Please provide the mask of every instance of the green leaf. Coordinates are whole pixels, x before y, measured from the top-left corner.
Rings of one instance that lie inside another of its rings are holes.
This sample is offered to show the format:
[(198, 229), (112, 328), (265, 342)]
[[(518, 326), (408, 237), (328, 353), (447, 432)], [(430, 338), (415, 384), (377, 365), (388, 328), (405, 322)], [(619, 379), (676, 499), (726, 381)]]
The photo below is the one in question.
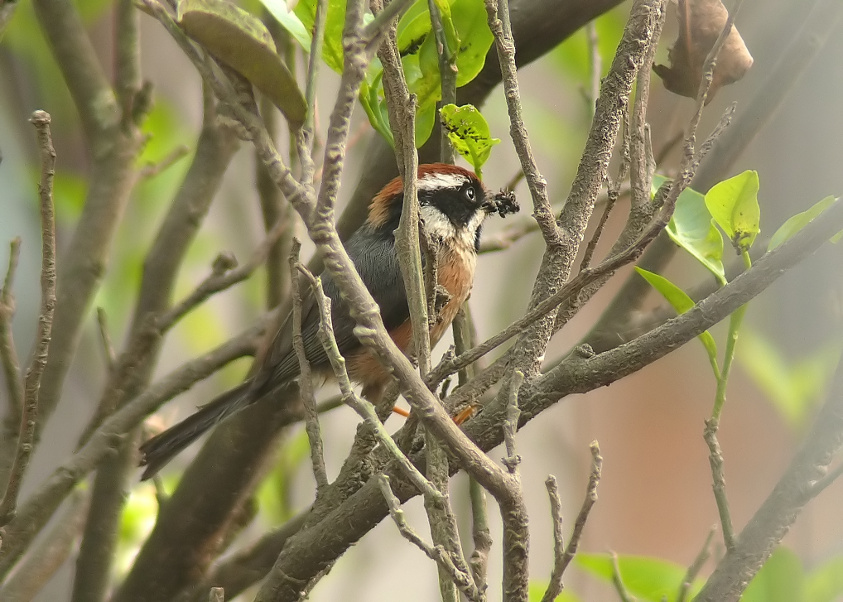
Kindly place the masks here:
[(296, 14), (288, 9), (286, 2), (282, 0), (259, 0), (277, 21), (302, 47), (306, 51), (310, 52), (311, 42), (311, 36), (310, 31)]
[[(687, 569), (677, 564), (656, 558), (637, 556), (618, 556), (618, 568), (621, 579), (629, 593), (641, 599), (653, 602), (661, 602), (665, 599), (675, 600), (685, 576)], [(611, 555), (606, 554), (577, 554), (576, 559), (577, 564), (586, 571), (608, 582), (612, 582), (613, 570)], [(698, 579), (691, 585), (689, 600), (702, 588), (703, 581)]]
[[(726, 285), (725, 269), (722, 262), (723, 250), (723, 240), (706, 206), (704, 196), (687, 187), (679, 196), (673, 215), (666, 229), (668, 236), (678, 245), (688, 252), (715, 276), (721, 285)], [(653, 194), (668, 179), (657, 174), (653, 179)]]
[[(529, 602), (541, 602), (548, 585), (548, 582), (531, 582), (529, 586), (528, 598)], [(565, 588), (554, 600), (554, 602), (581, 602), (581, 600), (578, 596), (566, 589)]]
[(804, 596), (805, 590), (805, 577), (800, 560), (793, 552), (785, 548), (779, 548), (771, 556), (750, 583), (741, 598), (742, 602), (796, 602), (807, 600)]
[[(662, 276), (648, 271), (636, 266), (635, 270), (654, 288), (662, 295), (679, 314), (685, 313), (695, 305), (694, 301), (681, 289), (673, 283)], [(710, 332), (707, 330), (697, 336), (705, 348), (711, 361), (716, 364), (717, 360), (717, 347), (714, 339)]]
[[(591, 46), (586, 28), (582, 27), (567, 38), (548, 54), (551, 60), (564, 77), (573, 79), (584, 88), (588, 88), (591, 75)], [(604, 13), (593, 21), (597, 35), (597, 49), (601, 60), (602, 68), (601, 77), (606, 73), (611, 65), (618, 45), (621, 40), (629, 11), (622, 8), (615, 8)]]
[(179, 5), (179, 24), (188, 36), (207, 49), (209, 53), (238, 72), (269, 97), (291, 123), (302, 124), (307, 110), (305, 99), (291, 73), (278, 55), (273, 41), (267, 29), (259, 19), (225, 0), (183, 0)]
[[(431, 30), (430, 16), (426, 0), (417, 0), (399, 22), (397, 40), (409, 92), (416, 95), (418, 104), (416, 130), (416, 146), (421, 146), (429, 137), (435, 123), (436, 116), (432, 109), (441, 98), (441, 80), (437, 42)], [(487, 17), (483, 3), (476, 0), (435, 0), (440, 13), (448, 49), (452, 52), (456, 69), (456, 86), (463, 86), (475, 78), (482, 68), (493, 38), (487, 24)], [(375, 97), (379, 99), (378, 104), (382, 104), (383, 92), (372, 90), (382, 68), (374, 62), (367, 77), (369, 88), (359, 96), (366, 112), (372, 120), (372, 126), (393, 144), (391, 133), (387, 135), (382, 121), (377, 116), (385, 111), (376, 108)], [(482, 165), (488, 157), (487, 151), (484, 159), (482, 149), (476, 148), (478, 165)], [(301, 13), (296, 8), (297, 14), (301, 14), (303, 23), (307, 26), (312, 20), (303, 9)], [(301, 0), (307, 4), (312, 4), (315, 0)], [(326, 63), (330, 59), (326, 53)]]
[(417, 0), (400, 19), (397, 30), (397, 46), (401, 55), (416, 54), (421, 45), (431, 30), (431, 22), (429, 13), (427, 0)]
[(394, 139), (389, 122), (388, 111), (385, 100), (383, 97), (383, 89), (381, 85), (381, 80), (383, 73), (382, 69), (375, 74), (373, 81), (365, 81), (362, 83), (359, 95), (359, 99), (366, 113), (373, 128), (380, 133), (389, 144), (394, 147)]
[(500, 139), (491, 137), (488, 124), (480, 112), (472, 105), (464, 105), (460, 107), (450, 104), (442, 107), (440, 111), (440, 116), (443, 126), (448, 132), (448, 137), (454, 147), (474, 168), (477, 174), (481, 175), (482, 166), (487, 160), (494, 145), (500, 143)]
[(456, 47), (457, 51), (456, 64), (458, 70), (456, 82), (457, 87), (464, 86), (475, 78), (482, 69), (485, 63), (485, 58), (494, 39), (493, 35), (488, 26), (488, 19), (484, 3), (477, 0), (456, 0), (450, 7), (451, 18), (453, 22), (453, 26), (459, 37)]
[(826, 390), (841, 354), (841, 342), (834, 340), (823, 346), (810, 355), (792, 364), (788, 362), (780, 350), (772, 343), (753, 331), (746, 331), (741, 334), (741, 342), (737, 356), (737, 361), (771, 402), (788, 425), (797, 429), (803, 427)]
[(749, 249), (760, 231), (760, 208), (758, 202), (759, 180), (757, 172), (753, 171), (746, 171), (739, 175), (719, 183), (712, 187), (705, 196), (705, 203), (713, 218), (728, 236), (736, 250), (741, 253)]
[(840, 599), (843, 594), (843, 556), (837, 556), (827, 561), (809, 573), (807, 577), (804, 600), (808, 602), (833, 602)]
[(422, 146), (430, 136), (434, 127), (437, 113), (435, 105), (427, 107), (423, 110), (419, 110), (416, 115), (415, 134), (415, 144), (417, 148)]
[(419, 110), (435, 105), (441, 97), (441, 81), (439, 65), (439, 59), (435, 37), (431, 34), (426, 37), (413, 61), (418, 68), (418, 75), (412, 82), (408, 80), (409, 91), (417, 96)]
[[(343, 52), (342, 39), (346, 8), (346, 0), (329, 0), (325, 26), (322, 58), (329, 67), (338, 73), (343, 73)], [(299, 0), (294, 9), (294, 12), (309, 33), (313, 30), (315, 20), (316, 0)]]
[(775, 233), (770, 240), (768, 247), (768, 252), (782, 244), (793, 236), (836, 202), (838, 199), (832, 196), (828, 196), (815, 204), (810, 208), (789, 218)]

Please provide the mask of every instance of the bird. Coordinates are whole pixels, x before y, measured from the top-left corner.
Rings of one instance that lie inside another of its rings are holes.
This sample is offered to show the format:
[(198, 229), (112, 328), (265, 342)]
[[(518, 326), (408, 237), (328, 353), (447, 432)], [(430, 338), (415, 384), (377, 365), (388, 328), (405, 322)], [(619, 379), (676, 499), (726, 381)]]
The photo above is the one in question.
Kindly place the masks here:
[[(475, 173), (462, 167), (443, 163), (419, 165), (417, 184), (420, 220), (431, 249), (435, 249), (437, 284), (443, 301), (436, 305), (437, 314), (431, 322), (430, 341), (434, 346), (444, 334), (471, 293), (482, 226), (486, 216), (497, 213), (502, 217), (519, 210), (513, 193), (506, 191), (494, 193), (487, 189)], [(394, 233), (398, 226), (404, 201), (403, 182), (399, 175), (388, 183), (371, 199), (366, 220), (343, 244), (366, 287), (379, 306), (383, 323), (398, 348), (409, 355), (413, 339), (408, 303), (395, 247)], [(146, 441), (140, 448), (140, 465), (146, 467), (140, 479), (149, 479), (185, 448), (225, 418), (291, 385), (300, 375), (300, 364), (293, 346), (293, 324), (291, 313), (281, 324), (259, 365), (243, 383), (223, 393), (182, 421)], [(324, 292), (331, 302), (331, 315), (336, 341), (351, 380), (362, 386), (361, 394), (369, 400), (378, 399), (391, 377), (372, 353), (363, 346), (354, 335), (355, 323), (339, 290), (328, 272), (320, 273)], [(313, 375), (328, 380), (334, 374), (318, 334), (320, 318), (315, 296), (309, 287), (302, 295), (301, 332), (305, 354)]]

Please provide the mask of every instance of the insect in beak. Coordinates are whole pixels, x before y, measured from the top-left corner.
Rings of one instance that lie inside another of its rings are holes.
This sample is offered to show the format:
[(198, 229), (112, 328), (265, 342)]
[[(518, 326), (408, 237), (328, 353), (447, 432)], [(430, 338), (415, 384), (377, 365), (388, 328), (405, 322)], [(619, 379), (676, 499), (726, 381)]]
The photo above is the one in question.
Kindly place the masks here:
[(488, 196), (486, 201), (482, 204), (482, 209), (488, 214), (498, 213), (500, 217), (504, 217), (509, 214), (517, 213), (520, 209), (513, 191), (506, 190), (502, 190), (495, 194)]

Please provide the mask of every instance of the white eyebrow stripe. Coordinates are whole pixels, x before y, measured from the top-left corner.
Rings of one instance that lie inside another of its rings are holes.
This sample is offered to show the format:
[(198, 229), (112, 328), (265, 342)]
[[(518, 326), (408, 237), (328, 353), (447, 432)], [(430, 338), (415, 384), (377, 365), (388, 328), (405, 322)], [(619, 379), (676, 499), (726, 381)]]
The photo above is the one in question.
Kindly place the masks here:
[(418, 189), (428, 191), (444, 188), (459, 188), (469, 180), (463, 174), (445, 173), (428, 173), (418, 180)]

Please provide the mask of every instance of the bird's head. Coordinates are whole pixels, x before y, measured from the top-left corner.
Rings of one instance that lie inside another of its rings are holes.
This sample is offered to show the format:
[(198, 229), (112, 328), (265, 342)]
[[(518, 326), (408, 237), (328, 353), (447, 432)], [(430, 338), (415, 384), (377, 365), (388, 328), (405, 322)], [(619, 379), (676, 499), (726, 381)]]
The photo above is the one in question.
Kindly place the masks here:
[[(464, 245), (477, 250), (481, 227), (485, 217), (495, 212), (502, 216), (519, 210), (513, 194), (508, 192), (493, 193), (486, 188), (474, 172), (461, 167), (442, 163), (419, 165), (418, 174), (418, 194), (421, 218), (427, 235), (444, 243)], [(402, 179), (398, 176), (385, 186), (374, 198), (369, 209), (368, 222), (376, 228), (391, 232), (398, 226), (404, 199)]]

